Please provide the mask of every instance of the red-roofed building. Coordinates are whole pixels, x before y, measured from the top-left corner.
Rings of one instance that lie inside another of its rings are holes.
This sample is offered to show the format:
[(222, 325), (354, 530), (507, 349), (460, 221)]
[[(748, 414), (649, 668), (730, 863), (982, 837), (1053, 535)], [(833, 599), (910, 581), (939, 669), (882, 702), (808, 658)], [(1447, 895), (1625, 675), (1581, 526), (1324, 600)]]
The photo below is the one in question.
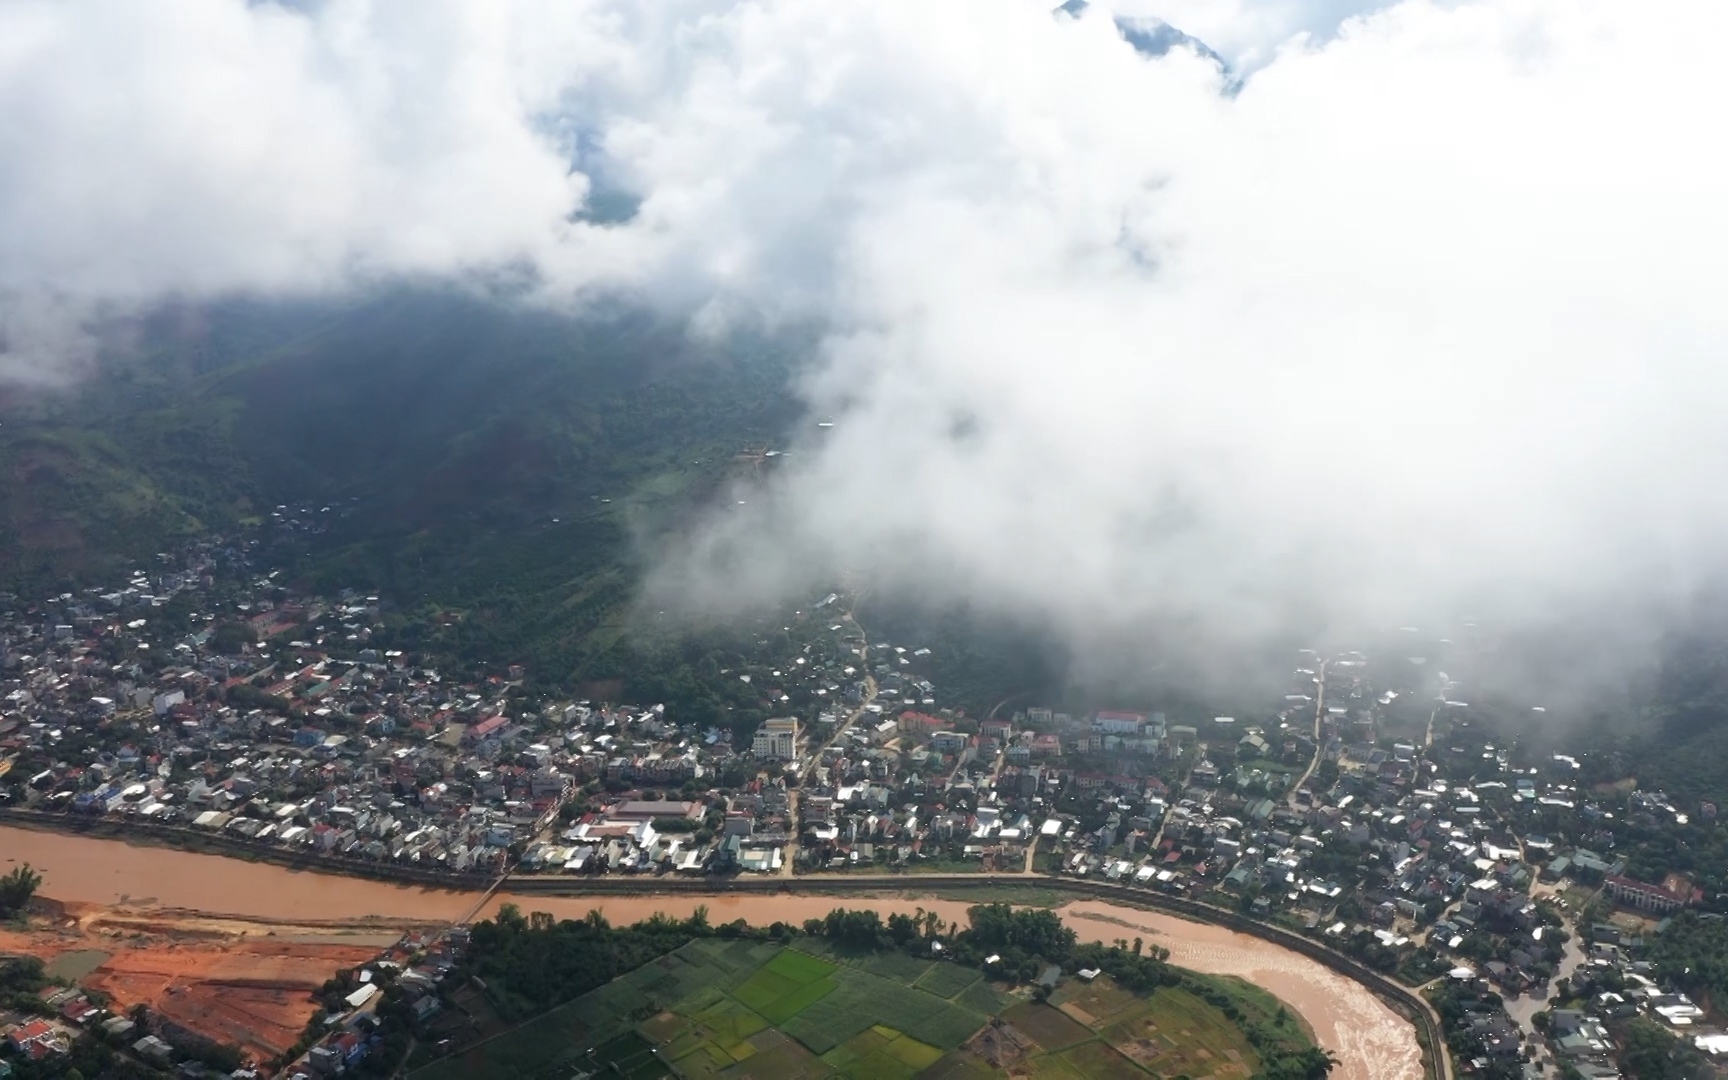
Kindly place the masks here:
[(41, 1061), (52, 1053), (65, 1053), (69, 1048), (69, 1042), (55, 1027), (39, 1018), (13, 1028), (7, 1034), (7, 1040), (14, 1050), (34, 1061)]
[(463, 740), (471, 743), (480, 741), (500, 731), (508, 722), (507, 716), (500, 714), (485, 719), (467, 728), (463, 734)]
[(1101, 711), (1095, 714), (1093, 725), (1095, 731), (1114, 734), (1137, 734), (1147, 719), (1144, 714), (1112, 711)]
[(1682, 875), (1671, 872), (1659, 886), (1616, 875), (1608, 875), (1605, 880), (1606, 889), (1616, 901), (1642, 911), (1664, 914), (1673, 913), (1702, 900), (1704, 894)]
[(938, 717), (909, 710), (900, 714), (896, 723), (900, 732), (926, 736), (932, 732), (952, 726), (946, 721)]

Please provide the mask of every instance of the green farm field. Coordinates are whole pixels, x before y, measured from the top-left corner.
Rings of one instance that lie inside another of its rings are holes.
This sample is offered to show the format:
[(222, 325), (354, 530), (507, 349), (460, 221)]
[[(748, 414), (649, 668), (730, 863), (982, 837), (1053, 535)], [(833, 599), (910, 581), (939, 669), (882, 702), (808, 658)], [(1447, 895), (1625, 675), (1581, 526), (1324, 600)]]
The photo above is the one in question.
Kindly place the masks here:
[[(811, 949), (713, 938), (698, 940), (512, 1030), (413, 1072), (411, 1080), (547, 1080), (594, 1072), (653, 1080), (661, 1077), (724, 1078), (840, 1077), (850, 1080), (952, 1080), (1008, 1076), (1108, 1078), (1181, 1075), (1219, 1080), (1250, 1077), (1260, 1062), (1240, 1029), (1214, 1005), (1183, 988), (1165, 987), (1150, 995), (1127, 991), (1102, 976), (1090, 982), (1067, 978), (1045, 1003), (992, 985), (972, 968), (890, 954), (847, 956), (814, 941)], [(1275, 999), (1244, 986), (1232, 986), (1237, 1008), (1265, 1019), (1283, 1013)]]

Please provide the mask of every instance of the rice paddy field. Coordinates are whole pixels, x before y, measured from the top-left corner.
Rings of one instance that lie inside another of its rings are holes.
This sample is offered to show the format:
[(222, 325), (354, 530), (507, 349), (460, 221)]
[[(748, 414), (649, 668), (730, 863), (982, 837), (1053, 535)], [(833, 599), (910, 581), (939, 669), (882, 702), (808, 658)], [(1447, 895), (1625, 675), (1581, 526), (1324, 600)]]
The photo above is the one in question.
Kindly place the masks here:
[(664, 1077), (723, 1078), (728, 1080), (835, 1077), (853, 1080), (996, 1077), (1248, 1077), (1259, 1062), (1232, 1023), (1213, 1006), (1182, 990), (1166, 988), (1149, 997), (1120, 989), (1103, 976), (1091, 983), (1066, 979), (1045, 1004), (1004, 992), (970, 968), (890, 953), (847, 957), (810, 938), (788, 947), (758, 942), (702, 939), (493, 1039), (414, 1072), (412, 1080), (548, 1080), (594, 1074), (653, 1080)]

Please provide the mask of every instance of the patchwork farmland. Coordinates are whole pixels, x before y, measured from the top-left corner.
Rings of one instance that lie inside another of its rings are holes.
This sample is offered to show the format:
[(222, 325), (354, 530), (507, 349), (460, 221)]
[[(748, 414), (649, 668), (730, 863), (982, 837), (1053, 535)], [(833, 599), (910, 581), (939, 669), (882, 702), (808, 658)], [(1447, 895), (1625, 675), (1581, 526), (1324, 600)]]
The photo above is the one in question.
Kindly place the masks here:
[(972, 968), (887, 953), (855, 957), (834, 952), (822, 940), (800, 940), (796, 948), (745, 940), (701, 939), (510, 1031), (415, 1072), (412, 1080), (562, 1079), (587, 1073), (650, 1080), (667, 1077), (773, 1080), (804, 1077), (880, 1078), (1033, 1076), (1247, 1078), (1259, 1063), (1241, 1033), (1217, 1008), (1182, 990), (1165, 988), (1150, 996), (1127, 992), (1103, 976), (1091, 983), (1066, 979), (1046, 1004), (997, 989)]

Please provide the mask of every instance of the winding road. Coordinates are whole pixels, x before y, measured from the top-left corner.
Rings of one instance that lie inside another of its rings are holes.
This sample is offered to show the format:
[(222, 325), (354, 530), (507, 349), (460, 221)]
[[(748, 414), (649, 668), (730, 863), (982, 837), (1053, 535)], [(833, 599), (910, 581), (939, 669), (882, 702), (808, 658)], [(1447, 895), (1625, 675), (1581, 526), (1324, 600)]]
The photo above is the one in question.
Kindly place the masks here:
[(1296, 795), (1308, 782), (1323, 757), (1324, 750), (1321, 740), (1321, 726), (1325, 710), (1325, 678), (1326, 660), (1321, 660), (1316, 679), (1317, 686), (1313, 730), (1314, 752), (1308, 765), (1303, 774), (1290, 786), (1286, 797), (1287, 805), (1294, 807), (1296, 803)]

